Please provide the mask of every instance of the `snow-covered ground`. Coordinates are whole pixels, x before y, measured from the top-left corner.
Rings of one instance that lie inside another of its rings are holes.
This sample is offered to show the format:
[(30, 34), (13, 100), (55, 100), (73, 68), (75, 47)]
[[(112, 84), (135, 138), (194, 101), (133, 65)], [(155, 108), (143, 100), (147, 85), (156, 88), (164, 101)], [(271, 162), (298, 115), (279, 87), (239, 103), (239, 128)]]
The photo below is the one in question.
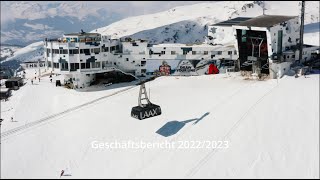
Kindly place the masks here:
[[(1, 118), (5, 119), (2, 128), (2, 132), (7, 130), (27, 124), (31, 122), (37, 121), (60, 112), (91, 101), (98, 98), (109, 95), (115, 92), (129, 87), (137, 83), (137, 80), (130, 83), (122, 83), (109, 86), (94, 86), (81, 90), (81, 89), (77, 91), (55, 86), (55, 81), (60, 79), (63, 83), (62, 77), (53, 75), (51, 84), (48, 72), (42, 69), (42, 74), (45, 77), (41, 77), (39, 83), (38, 76), (38, 69), (27, 69), (26, 72), (26, 78), (24, 81), (26, 84), (16, 91), (12, 91), (12, 95), (7, 102), (1, 101)], [(11, 118), (12, 116), (15, 122), (11, 123)], [(33, 79), (33, 84), (31, 83), (31, 79)]]
[[(81, 92), (55, 87), (44, 76), (38, 85), (27, 84), (15, 93), (8, 102), (1, 102), (1, 112), (14, 106), (13, 112), (16, 122), (5, 119), (2, 128), (1, 170), (2, 178), (59, 178), (61, 170), (68, 168), (72, 176), (62, 176), (66, 178), (223, 178), (319, 178), (319, 73), (297, 78), (285, 75), (281, 80), (251, 81), (232, 73), (230, 77), (224, 74), (188, 77), (161, 77), (146, 84), (147, 90), (151, 89), (151, 102), (161, 105), (162, 115), (141, 121), (130, 117), (131, 108), (137, 105), (139, 86), (128, 86), (99, 91)], [(176, 142), (183, 141), (191, 143), (195, 141), (228, 141), (228, 147), (219, 149), (206, 148), (194, 149), (190, 148), (182, 149), (175, 148), (169, 149), (154, 148), (148, 149), (96, 149), (91, 147), (94, 141), (107, 143), (126, 140), (149, 142)], [(71, 110), (36, 124), (30, 123), (61, 112), (68, 108)], [(80, 104), (92, 101), (79, 108)], [(23, 126), (15, 131), (11, 128)], [(120, 90), (124, 90), (117, 94), (111, 94)], [(105, 98), (97, 99), (107, 95), (113, 95)], [(195, 125), (195, 120), (199, 120)]]

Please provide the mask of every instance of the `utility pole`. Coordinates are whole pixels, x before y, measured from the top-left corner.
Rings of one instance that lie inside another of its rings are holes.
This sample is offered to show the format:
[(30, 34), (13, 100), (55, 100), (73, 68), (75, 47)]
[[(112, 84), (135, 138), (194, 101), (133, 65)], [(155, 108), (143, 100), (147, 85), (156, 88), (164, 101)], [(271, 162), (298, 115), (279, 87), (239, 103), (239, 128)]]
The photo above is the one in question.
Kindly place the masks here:
[(40, 65), (40, 59), (38, 59), (38, 69), (39, 79), (41, 74)]
[(302, 59), (303, 49), (303, 41), (304, 27), (304, 23), (305, 7), (305, 1), (302, 1), (301, 14), (301, 19), (300, 34), (300, 41), (299, 56), (299, 63), (300, 63)]
[(2, 154), (1, 149), (1, 124), (3, 120), (4, 119), (0, 119), (0, 180), (1, 178), (1, 167), (2, 169), (1, 164), (1, 152)]

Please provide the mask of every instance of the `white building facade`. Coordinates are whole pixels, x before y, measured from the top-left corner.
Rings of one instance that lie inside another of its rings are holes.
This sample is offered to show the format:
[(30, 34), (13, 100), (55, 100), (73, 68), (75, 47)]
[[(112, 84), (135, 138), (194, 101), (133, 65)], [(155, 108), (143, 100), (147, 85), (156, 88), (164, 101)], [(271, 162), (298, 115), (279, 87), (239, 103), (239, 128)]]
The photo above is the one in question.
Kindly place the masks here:
[[(210, 69), (214, 66), (219, 71), (214, 73), (223, 73), (227, 71), (237, 71), (241, 70), (250, 71), (254, 73), (261, 73), (270, 74), (270, 78), (276, 78), (276, 75), (283, 74), (290, 69), (290, 65), (298, 58), (299, 53), (298, 49), (300, 28), (299, 18), (292, 16), (274, 16), (265, 15), (254, 18), (240, 17), (232, 19), (208, 26), (208, 36), (205, 37), (205, 42), (196, 44), (150, 44), (145, 40), (133, 40), (129, 38), (121, 39), (111, 39), (111, 36), (106, 36), (96, 33), (87, 33), (83, 32), (79, 33), (65, 34), (63, 38), (51, 40), (46, 39), (44, 42), (45, 50), (45, 66), (54, 73), (64, 75), (64, 79), (70, 81), (79, 88), (83, 88), (88, 86), (95, 81), (96, 74), (108, 72), (117, 70), (135, 76), (144, 76), (148, 74), (177, 75), (200, 75), (213, 73)], [(311, 51), (320, 47), (306, 46), (304, 50), (303, 59), (306, 61), (311, 58)]]

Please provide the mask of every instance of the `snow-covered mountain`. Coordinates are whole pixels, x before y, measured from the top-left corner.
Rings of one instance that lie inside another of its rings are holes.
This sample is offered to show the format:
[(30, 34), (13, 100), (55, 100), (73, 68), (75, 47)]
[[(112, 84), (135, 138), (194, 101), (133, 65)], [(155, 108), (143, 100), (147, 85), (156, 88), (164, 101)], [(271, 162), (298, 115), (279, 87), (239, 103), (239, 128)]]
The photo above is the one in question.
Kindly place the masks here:
[[(127, 18), (111, 24), (108, 26), (97, 29), (97, 32), (111, 35), (115, 38), (129, 36), (136, 38), (148, 39), (152, 43), (163, 43), (168, 42), (173, 43), (183, 43), (204, 42), (204, 36), (207, 35), (207, 26), (218, 22), (241, 16), (244, 17), (255, 17), (263, 14), (263, 3), (260, 1), (220, 1), (222, 2), (205, 3), (176, 7), (164, 12)], [(266, 1), (264, 5), (265, 7), (265, 14), (276, 15), (287, 15), (298, 16), (300, 13), (301, 6), (299, 1), (284, 1), (280, 2), (270, 1)], [(319, 22), (319, 3), (316, 1), (308, 1), (306, 4), (305, 24)]]
[(107, 25), (120, 19), (123, 18), (123, 15), (108, 11), (104, 8), (91, 7), (85, 2), (76, 2), (72, 3), (60, 2), (53, 2), (46, 3), (18, 1), (14, 3), (10, 2), (1, 2), (1, 24), (1, 43), (24, 45), (27, 45), (42, 40), (46, 37), (59, 37), (62, 33), (78, 32), (82, 29), (85, 31), (89, 31), (95, 28)]
[(0, 57), (0, 61), (4, 60), (10, 57), (14, 56), (14, 53), (18, 50), (22, 48), (19, 46), (3, 45), (1, 45)]
[[(129, 36), (135, 39), (148, 39), (152, 43), (183, 43), (204, 42), (204, 36), (207, 35), (207, 29), (208, 25), (240, 16), (245, 17), (255, 17), (263, 14), (263, 6), (261, 1), (222, 1), (220, 2), (202, 3), (191, 5), (181, 6), (165, 11), (157, 13), (127, 18), (98, 29), (93, 29), (92, 32), (98, 32), (104, 34), (111, 35), (115, 38), (117, 38)], [(319, 27), (317, 23), (319, 24), (319, 3), (316, 1), (306, 1), (305, 29), (306, 37), (304, 41), (307, 44), (319, 45)], [(282, 15), (290, 15), (299, 16), (301, 7), (300, 2), (292, 1), (266, 1), (264, 5), (265, 7), (265, 14)], [(38, 44), (39, 49), (34, 48), (34, 44), (27, 48), (20, 53), (16, 52), (20, 56), (14, 56), (7, 59), (7, 61), (18, 59), (22, 61), (41, 58), (42, 47)], [(26, 49), (33, 51), (29, 54)], [(30, 57), (30, 54), (39, 56)], [(27, 52), (26, 56), (22, 55)], [(62, 36), (61, 32), (58, 36)], [(39, 50), (39, 54), (35, 52)]]

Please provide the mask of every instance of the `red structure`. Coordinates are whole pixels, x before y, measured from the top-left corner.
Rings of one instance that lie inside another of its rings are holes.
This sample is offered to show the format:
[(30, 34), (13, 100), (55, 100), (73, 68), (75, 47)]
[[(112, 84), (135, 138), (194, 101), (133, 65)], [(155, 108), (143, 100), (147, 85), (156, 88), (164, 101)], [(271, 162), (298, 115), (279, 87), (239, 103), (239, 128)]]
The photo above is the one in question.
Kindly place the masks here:
[(159, 66), (159, 70), (161, 75), (170, 75), (171, 71), (171, 67), (166, 63), (168, 62), (163, 61), (161, 66)]
[(208, 74), (218, 74), (219, 73), (219, 69), (213, 64), (210, 64), (208, 70)]

